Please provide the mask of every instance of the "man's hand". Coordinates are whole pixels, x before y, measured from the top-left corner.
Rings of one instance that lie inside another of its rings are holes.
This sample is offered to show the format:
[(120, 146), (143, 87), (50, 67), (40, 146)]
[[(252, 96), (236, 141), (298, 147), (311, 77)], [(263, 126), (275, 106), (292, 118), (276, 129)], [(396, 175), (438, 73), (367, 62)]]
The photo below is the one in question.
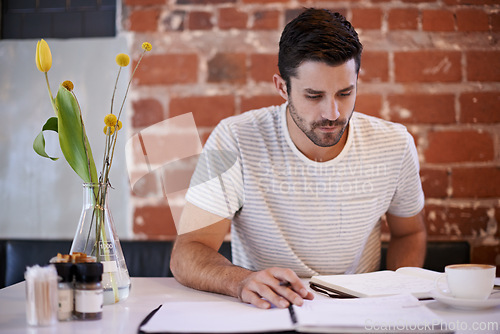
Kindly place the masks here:
[(276, 307), (284, 308), (288, 307), (290, 303), (301, 306), (304, 299), (312, 300), (315, 296), (308, 291), (298, 276), (291, 269), (275, 268), (268, 269), (252, 273), (240, 282), (238, 289), (238, 297), (241, 301), (252, 304), (262, 309), (270, 308), (273, 303)]

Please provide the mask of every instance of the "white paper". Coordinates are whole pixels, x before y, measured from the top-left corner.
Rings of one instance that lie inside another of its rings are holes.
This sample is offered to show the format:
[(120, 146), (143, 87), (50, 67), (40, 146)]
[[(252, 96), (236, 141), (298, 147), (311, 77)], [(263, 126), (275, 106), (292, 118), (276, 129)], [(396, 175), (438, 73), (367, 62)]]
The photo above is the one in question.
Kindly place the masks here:
[(409, 292), (420, 298), (430, 297), (430, 291), (434, 289), (434, 281), (417, 270), (417, 275), (410, 274), (410, 271), (401, 271), (396, 272), (390, 271), (380, 271), (360, 274), (346, 275), (337, 275), (315, 276), (312, 279), (313, 282), (324, 283), (324, 285), (336, 287), (340, 290), (351, 294), (363, 297), (378, 296), (386, 296)]
[(294, 329), (288, 309), (281, 309), (275, 308), (267, 310), (263, 309), (259, 309), (253, 306), (236, 301), (223, 301), (219, 302), (178, 302), (164, 303), (161, 307), (145, 326), (141, 327), (142, 331), (149, 333), (169, 332), (180, 333), (225, 333), (248, 332), (285, 331)]
[(349, 299), (335, 299), (316, 301), (306, 301), (302, 307), (296, 307), (296, 313), (299, 325), (299, 328), (316, 327), (330, 328), (339, 327), (356, 327), (365, 330), (374, 330), (385, 329), (389, 331), (393, 330), (397, 331), (402, 329), (406, 331), (417, 329), (424, 331), (431, 330), (432, 326), (441, 322), (441, 319), (419, 302), (417, 298), (409, 294), (404, 294), (387, 297), (361, 298)]
[(172, 332), (181, 333), (242, 333), (299, 330), (325, 328), (331, 330), (337, 328), (372, 329), (391, 326), (398, 330), (402, 328), (412, 330), (417, 324), (423, 331), (431, 329), (432, 324), (441, 323), (441, 319), (423, 305), (413, 296), (409, 294), (388, 297), (370, 298), (316, 300), (305, 302), (302, 307), (294, 306), (298, 322), (296, 326), (292, 323), (289, 310), (275, 308), (268, 310), (259, 309), (253, 306), (236, 301), (202, 302), (166, 302), (141, 330), (148, 333)]

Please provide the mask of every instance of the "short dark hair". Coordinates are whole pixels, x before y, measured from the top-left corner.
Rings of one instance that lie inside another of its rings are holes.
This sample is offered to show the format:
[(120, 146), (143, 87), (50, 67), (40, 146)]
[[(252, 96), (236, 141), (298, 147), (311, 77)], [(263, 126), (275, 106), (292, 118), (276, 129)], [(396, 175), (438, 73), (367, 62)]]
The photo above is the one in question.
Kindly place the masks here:
[(356, 68), (356, 72), (359, 73), (361, 60), (362, 46), (358, 38), (358, 34), (349, 22), (341, 14), (324, 9), (307, 8), (297, 17), (286, 25), (282, 33), (279, 45), (279, 53), (278, 66), (281, 77), (285, 80), (288, 89), (291, 89), (290, 82), (290, 78), (296, 75), (296, 70), (303, 62), (308, 60), (324, 62), (329, 65), (334, 66), (340, 65), (352, 59), (355, 60)]

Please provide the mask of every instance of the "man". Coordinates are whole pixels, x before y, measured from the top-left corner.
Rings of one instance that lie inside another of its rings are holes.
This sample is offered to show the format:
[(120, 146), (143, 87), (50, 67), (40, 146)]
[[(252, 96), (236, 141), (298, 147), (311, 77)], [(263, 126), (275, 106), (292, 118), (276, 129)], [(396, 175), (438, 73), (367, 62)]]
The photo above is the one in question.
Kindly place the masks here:
[[(282, 105), (251, 111), (223, 120), (212, 133), (205, 146), (204, 152), (234, 152), (233, 162), (222, 162), (224, 156), (211, 162), (199, 163), (186, 198), (188, 202), (183, 212), (180, 224), (204, 227), (178, 236), (172, 253), (171, 268), (178, 282), (193, 288), (230, 295), (261, 308), (286, 307), (290, 304), (302, 305), (304, 299), (314, 298), (299, 278), (320, 274), (358, 273), (377, 270), (380, 262), (380, 219), (385, 213), (391, 234), (386, 267), (394, 269), (401, 266), (422, 266), (425, 254), (426, 234), (422, 214), (424, 199), (419, 176), (418, 158), (413, 140), (403, 126), (354, 112), (362, 46), (354, 29), (340, 14), (323, 10), (307, 9), (285, 27), (280, 40), (279, 65), (280, 74), (273, 77), (276, 89), (287, 102)], [(231, 226), (233, 264), (217, 252)], [(208, 175), (217, 164), (230, 166), (224, 175), (217, 174), (220, 182), (199, 182), (200, 175)]]

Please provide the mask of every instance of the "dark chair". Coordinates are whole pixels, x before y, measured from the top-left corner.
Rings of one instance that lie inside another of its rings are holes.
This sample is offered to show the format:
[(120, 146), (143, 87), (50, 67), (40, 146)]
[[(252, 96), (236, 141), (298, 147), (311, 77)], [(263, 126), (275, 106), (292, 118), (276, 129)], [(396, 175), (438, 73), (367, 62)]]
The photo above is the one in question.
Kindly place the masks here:
[[(51, 258), (59, 253), (68, 254), (71, 246), (71, 240), (33, 240), (0, 240), (0, 288), (11, 285), (24, 280), (24, 273), (27, 266), (40, 265), (46, 265)], [(173, 241), (150, 241), (122, 240), (121, 244), (129, 273), (133, 277), (173, 277), (170, 268), (170, 259)], [(444, 271), (444, 267), (449, 264), (460, 263), (470, 263), (470, 247), (467, 241), (460, 242), (427, 242), (427, 256), (425, 261), (424, 268), (441, 272)], [(219, 252), (231, 261), (231, 243), (227, 241), (222, 244)], [(387, 247), (387, 243), (383, 243), (382, 249), (381, 270), (385, 268), (385, 263)]]
[(67, 240), (8, 240), (5, 244), (5, 285), (8, 286), (24, 280), (24, 272), (26, 271), (26, 267), (36, 265), (34, 264), (46, 265), (52, 257), (57, 255), (57, 253), (68, 254), (71, 246), (71, 241)]
[[(470, 263), (470, 246), (468, 242), (464, 241), (451, 241), (443, 242), (431, 241), (427, 243), (427, 252), (424, 264), (424, 268), (427, 269), (440, 272), (444, 272), (444, 268), (446, 265), (460, 263)], [(382, 270), (386, 269), (386, 263), (387, 243), (384, 242), (382, 246), (381, 255), (381, 265), (380, 269)]]

